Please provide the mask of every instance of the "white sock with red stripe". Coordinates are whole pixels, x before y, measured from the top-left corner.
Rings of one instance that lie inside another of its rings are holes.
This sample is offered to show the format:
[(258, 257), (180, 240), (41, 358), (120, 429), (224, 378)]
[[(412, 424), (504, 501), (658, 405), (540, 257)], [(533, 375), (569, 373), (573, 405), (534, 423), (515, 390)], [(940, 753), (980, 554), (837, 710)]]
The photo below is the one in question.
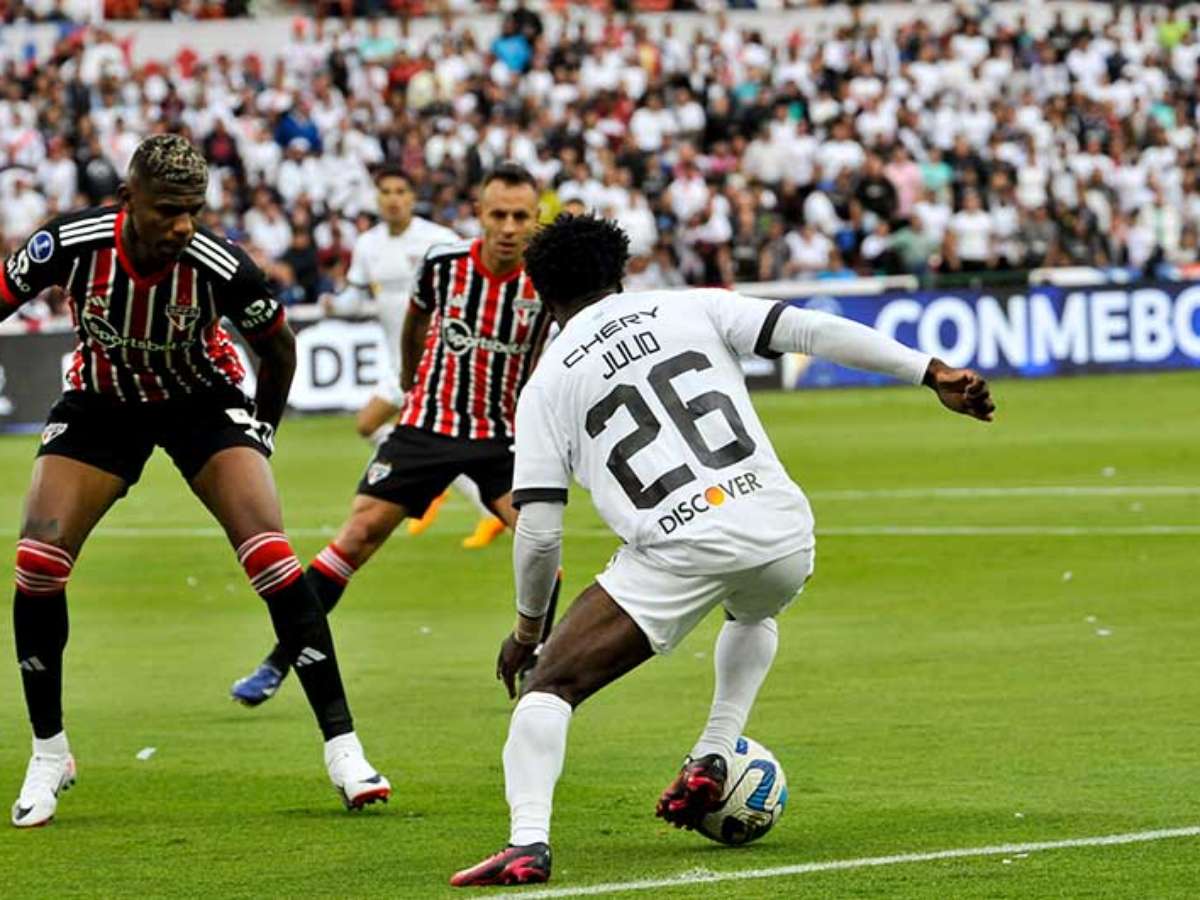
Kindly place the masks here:
[(510, 843), (517, 847), (539, 842), (548, 843), (554, 788), (561, 773), (565, 756), (567, 734), (573, 707), (556, 695), (544, 692), (531, 692), (522, 697), (513, 712), (509, 733), (503, 752), (507, 800), (510, 807)]

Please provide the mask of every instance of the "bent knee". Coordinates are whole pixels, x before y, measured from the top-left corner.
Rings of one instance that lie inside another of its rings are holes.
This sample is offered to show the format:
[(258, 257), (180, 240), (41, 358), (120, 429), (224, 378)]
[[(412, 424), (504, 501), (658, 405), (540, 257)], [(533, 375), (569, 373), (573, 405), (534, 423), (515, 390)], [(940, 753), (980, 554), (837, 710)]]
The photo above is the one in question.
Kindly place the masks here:
[(522, 691), (522, 695), (535, 692), (555, 695), (575, 709), (595, 691), (595, 687), (590, 686), (577, 673), (560, 669), (538, 663), (526, 679)]

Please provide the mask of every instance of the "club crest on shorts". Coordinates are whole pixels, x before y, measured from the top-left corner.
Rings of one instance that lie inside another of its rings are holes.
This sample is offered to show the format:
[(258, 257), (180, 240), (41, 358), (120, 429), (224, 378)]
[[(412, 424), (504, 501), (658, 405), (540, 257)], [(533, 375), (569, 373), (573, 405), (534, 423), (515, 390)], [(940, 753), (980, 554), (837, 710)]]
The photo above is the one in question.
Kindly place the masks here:
[(392, 470), (392, 464), (384, 462), (372, 462), (368, 468), (367, 473), (367, 482), (371, 485), (375, 485), (389, 476)]
[(54, 440), (65, 432), (68, 427), (68, 423), (49, 423), (44, 429), (41, 436), (41, 441), (44, 446)]

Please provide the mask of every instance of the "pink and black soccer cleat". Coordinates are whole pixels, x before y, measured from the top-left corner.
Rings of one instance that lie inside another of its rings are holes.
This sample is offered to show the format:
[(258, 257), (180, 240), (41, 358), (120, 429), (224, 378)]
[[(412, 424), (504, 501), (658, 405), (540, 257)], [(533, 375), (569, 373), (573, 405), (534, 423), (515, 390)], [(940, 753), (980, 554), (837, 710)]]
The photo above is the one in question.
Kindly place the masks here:
[(727, 764), (719, 754), (709, 754), (694, 760), (689, 759), (683, 766), (677, 776), (660, 797), (656, 809), (656, 815), (679, 828), (694, 829), (705, 814), (718, 808), (723, 798), (727, 779)]
[(521, 846), (509, 846), (472, 867), (458, 872), (450, 879), (450, 884), (455, 887), (486, 886), (505, 886), (548, 882), (551, 871), (551, 853), (549, 845), (544, 842)]

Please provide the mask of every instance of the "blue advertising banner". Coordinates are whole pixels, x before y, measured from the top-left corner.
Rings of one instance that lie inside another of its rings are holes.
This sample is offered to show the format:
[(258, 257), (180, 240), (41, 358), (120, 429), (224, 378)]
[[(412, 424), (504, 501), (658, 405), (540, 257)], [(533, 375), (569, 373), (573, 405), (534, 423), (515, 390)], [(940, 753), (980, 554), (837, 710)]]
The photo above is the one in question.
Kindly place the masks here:
[[(908, 345), (940, 357), (949, 365), (974, 367), (985, 374), (1030, 377), (1127, 370), (1200, 368), (1200, 283), (1186, 283), (1080, 289), (1049, 286), (1010, 292), (933, 291), (860, 297), (817, 296), (794, 301), (793, 305), (837, 314), (868, 325)], [(893, 380), (885, 376), (850, 370), (822, 360), (793, 355), (782, 362), (783, 382), (786, 388), (885, 384)]]

